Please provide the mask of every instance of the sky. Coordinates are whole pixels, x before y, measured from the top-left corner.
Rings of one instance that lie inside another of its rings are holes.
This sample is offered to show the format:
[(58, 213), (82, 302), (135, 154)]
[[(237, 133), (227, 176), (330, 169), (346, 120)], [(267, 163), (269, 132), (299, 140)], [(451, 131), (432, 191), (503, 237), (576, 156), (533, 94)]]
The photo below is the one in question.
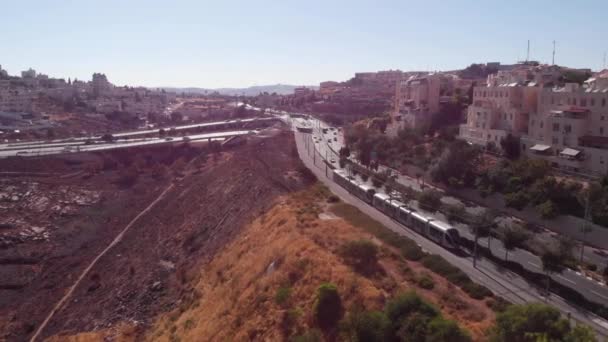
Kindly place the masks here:
[(498, 61), (505, 64), (525, 59), (527, 40), (531, 42), (530, 59), (551, 63), (552, 41), (557, 40), (556, 64), (602, 69), (604, 52), (608, 50), (608, 26), (605, 19), (608, 8), (607, 0), (581, 0), (577, 1), (547, 0), (471, 0), (377, 1), (305, 0), (294, 1), (236, 0), (163, 0), (72, 0), (0, 0), (0, 65), (12, 75), (30, 67), (49, 76), (89, 80), (94, 72), (104, 72), (113, 84), (134, 86), (221, 87), (241, 87), (270, 84), (314, 85), (326, 80), (345, 81), (356, 72), (394, 69), (409, 70), (453, 70), (478, 62)]

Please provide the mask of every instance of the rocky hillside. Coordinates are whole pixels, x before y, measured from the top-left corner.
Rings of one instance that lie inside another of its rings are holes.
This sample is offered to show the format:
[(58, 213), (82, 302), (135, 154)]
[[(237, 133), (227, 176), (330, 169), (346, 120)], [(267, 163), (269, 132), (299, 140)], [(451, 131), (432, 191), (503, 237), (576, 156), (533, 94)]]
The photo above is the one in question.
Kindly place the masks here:
[[(320, 186), (316, 185), (306, 190), (280, 197), (269, 211), (259, 216), (242, 230), (239, 235), (209, 260), (190, 269), (192, 276), (184, 287), (175, 307), (159, 315), (149, 326), (133, 322), (126, 322), (92, 333), (56, 335), (53, 341), (101, 341), (105, 339), (123, 341), (138, 340), (161, 341), (279, 341), (349, 340), (368, 331), (391, 331), (391, 319), (396, 321), (394, 308), (413, 300), (439, 323), (429, 327), (425, 333), (444, 333), (437, 326), (444, 324), (453, 334), (450, 340), (484, 340), (487, 328), (494, 322), (494, 312), (487, 306), (488, 300), (476, 300), (417, 262), (404, 260), (399, 251), (385, 244), (374, 236), (352, 223), (352, 217), (340, 217), (345, 211), (336, 209), (344, 204), (339, 203)], [(337, 293), (339, 305), (334, 317), (319, 317), (320, 300), (319, 293), (328, 289)], [(374, 257), (359, 258), (371, 242)], [(377, 328), (362, 331), (362, 321), (377, 323)], [(400, 333), (398, 327), (393, 327), (392, 334)], [(384, 324), (390, 325), (387, 329), (380, 329)]]

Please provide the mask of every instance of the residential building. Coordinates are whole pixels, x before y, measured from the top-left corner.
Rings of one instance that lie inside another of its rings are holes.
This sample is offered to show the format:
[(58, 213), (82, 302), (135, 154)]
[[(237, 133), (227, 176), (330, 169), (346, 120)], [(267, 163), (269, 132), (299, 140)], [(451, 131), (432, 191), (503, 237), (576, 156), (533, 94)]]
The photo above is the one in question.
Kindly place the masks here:
[(423, 75), (412, 76), (408, 79), (399, 81), (396, 85), (396, 91), (394, 103), (394, 110), (392, 114), (392, 121), (400, 128), (406, 127), (417, 128), (421, 127), (430, 123), (432, 116), (438, 114), (440, 104), (442, 77), (438, 74), (427, 74)]
[(571, 72), (588, 73), (588, 70), (571, 69), (555, 66), (521, 64), (517, 67), (488, 76), (488, 80), (485, 86), (475, 87), (473, 91), (473, 100), (467, 111), (467, 122), (460, 126), (459, 136), (469, 142), (486, 147), (490, 146), (499, 147), (501, 140), (510, 134), (520, 139), (520, 146), (523, 154), (533, 158), (541, 158), (550, 162), (553, 166), (567, 170), (591, 174), (605, 174), (608, 170), (608, 79), (607, 75), (599, 74), (583, 83), (563, 83), (563, 75)]
[(92, 77), (92, 85), (93, 95), (97, 97), (107, 95), (110, 91), (112, 86), (108, 80), (105, 74), (98, 73), (94, 73)]

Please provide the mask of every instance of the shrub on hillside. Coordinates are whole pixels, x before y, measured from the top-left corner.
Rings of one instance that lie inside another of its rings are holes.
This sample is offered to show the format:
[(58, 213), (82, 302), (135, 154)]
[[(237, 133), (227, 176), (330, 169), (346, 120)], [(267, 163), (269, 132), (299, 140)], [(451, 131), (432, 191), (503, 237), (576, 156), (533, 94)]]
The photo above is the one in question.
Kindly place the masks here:
[(417, 283), (421, 288), (429, 290), (434, 288), (435, 283), (433, 279), (429, 274), (425, 273), (424, 273), (417, 279)]
[(319, 327), (324, 330), (330, 330), (335, 327), (342, 317), (343, 311), (342, 302), (336, 286), (330, 283), (323, 283), (317, 290), (317, 297), (314, 305), (313, 312), (314, 320)]
[(438, 274), (444, 277), (452, 283), (458, 286), (470, 296), (475, 299), (482, 299), (492, 295), (491, 291), (481, 285), (474, 283), (463, 271), (452, 265), (442, 257), (437, 255), (428, 255), (422, 259), (423, 265)]
[(353, 241), (349, 241), (342, 246), (339, 253), (343, 256), (347, 263), (354, 267), (358, 271), (367, 273), (372, 271), (377, 265), (377, 261), (378, 247), (372, 242), (368, 240), (357, 240)]
[(291, 288), (289, 287), (280, 287), (277, 291), (275, 295), (275, 302), (279, 305), (284, 305), (288, 300), (291, 294)]
[(387, 330), (390, 324), (390, 322), (384, 313), (380, 311), (366, 311), (352, 310), (342, 322), (340, 326), (345, 340), (352, 341), (382, 342), (387, 340)]
[(442, 342), (467, 342), (471, 341), (470, 335), (459, 327), (455, 321), (449, 320), (443, 318), (438, 316), (433, 319), (428, 325), (426, 338), (425, 341)]

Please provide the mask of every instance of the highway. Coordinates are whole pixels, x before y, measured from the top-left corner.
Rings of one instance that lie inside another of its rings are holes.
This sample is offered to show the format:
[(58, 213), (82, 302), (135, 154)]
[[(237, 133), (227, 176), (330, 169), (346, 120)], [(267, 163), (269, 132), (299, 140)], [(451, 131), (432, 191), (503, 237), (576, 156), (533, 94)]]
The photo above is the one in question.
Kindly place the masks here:
[(425, 251), (442, 256), (451, 263), (469, 275), (474, 281), (487, 287), (494, 293), (513, 303), (545, 302), (557, 308), (564, 314), (570, 313), (572, 319), (589, 325), (604, 337), (608, 337), (608, 322), (593, 314), (581, 309), (553, 294), (548, 297), (542, 295), (543, 290), (536, 287), (515, 273), (503, 269), (485, 259), (478, 260), (477, 267), (473, 267), (471, 255), (461, 256), (457, 255), (447, 250), (388, 217), (368, 204), (353, 196), (331, 180), (331, 171), (327, 171), (321, 155), (314, 147), (315, 145), (310, 134), (294, 132), (300, 156), (305, 165), (314, 172), (318, 179), (345, 202), (355, 206), (363, 212), (380, 222), (388, 228), (417, 242)]
[(56, 143), (46, 144), (24, 145), (17, 147), (12, 146), (4, 149), (0, 148), (0, 158), (15, 156), (31, 157), (36, 156), (57, 154), (83, 152), (89, 152), (143, 146), (165, 144), (170, 144), (188, 141), (192, 142), (210, 140), (223, 140), (227, 138), (240, 135), (255, 134), (255, 131), (243, 130), (234, 131), (187, 135), (175, 137), (136, 139), (127, 139), (114, 142), (101, 142), (92, 144), (76, 143), (71, 143), (60, 144)]

